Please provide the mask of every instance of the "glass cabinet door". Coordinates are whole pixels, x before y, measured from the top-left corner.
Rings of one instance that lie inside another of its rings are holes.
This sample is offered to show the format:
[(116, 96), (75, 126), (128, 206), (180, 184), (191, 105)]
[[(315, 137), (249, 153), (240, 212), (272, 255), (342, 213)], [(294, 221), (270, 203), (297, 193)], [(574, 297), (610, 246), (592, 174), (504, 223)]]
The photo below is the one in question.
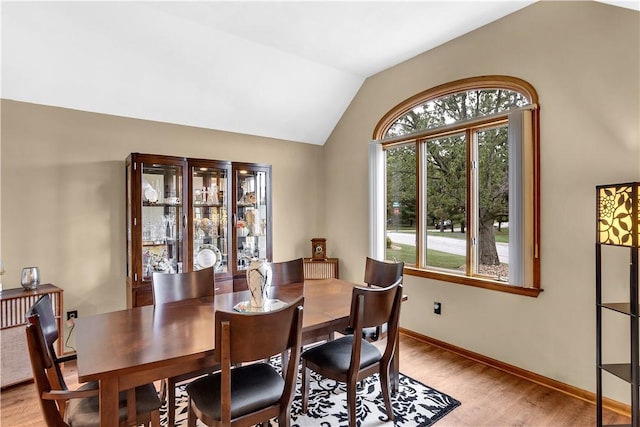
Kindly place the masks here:
[(228, 258), (230, 242), (229, 237), (229, 222), (228, 215), (229, 209), (230, 163), (216, 162), (190, 162), (192, 221), (190, 228), (193, 238), (193, 271), (214, 266), (215, 273), (226, 273), (230, 271)]
[(153, 272), (177, 273), (183, 270), (184, 251), (183, 238), (184, 217), (183, 206), (183, 166), (179, 164), (166, 164), (155, 162), (151, 159), (146, 163), (143, 158), (139, 166), (142, 170), (141, 185), (141, 216), (142, 238), (141, 252), (143, 281), (151, 280)]
[(252, 258), (262, 258), (271, 261), (270, 186), (270, 167), (233, 163), (235, 207), (234, 223), (235, 237), (234, 247), (236, 258), (235, 273), (243, 273), (247, 268)]

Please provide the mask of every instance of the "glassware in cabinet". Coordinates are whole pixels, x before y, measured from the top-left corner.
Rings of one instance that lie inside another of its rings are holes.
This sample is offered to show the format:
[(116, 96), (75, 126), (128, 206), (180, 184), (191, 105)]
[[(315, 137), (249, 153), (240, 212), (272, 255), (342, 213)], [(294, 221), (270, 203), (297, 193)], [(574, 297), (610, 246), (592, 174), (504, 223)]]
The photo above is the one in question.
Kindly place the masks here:
[(142, 186), (143, 190), (142, 205), (142, 239), (143, 281), (150, 280), (153, 272), (176, 273), (182, 271), (184, 256), (182, 245), (183, 236), (182, 183), (182, 166), (147, 163), (142, 162)]
[(233, 163), (234, 218), (234, 253), (236, 257), (234, 268), (234, 276), (241, 281), (252, 258), (262, 258), (271, 261), (272, 254), (271, 249), (271, 167), (267, 165), (261, 165), (241, 163)]
[(192, 237), (192, 258), (193, 270), (212, 267), (219, 279), (221, 274), (229, 272), (229, 261), (230, 229), (229, 216), (230, 162), (199, 160), (189, 160), (190, 176), (190, 203), (192, 215), (189, 230)]

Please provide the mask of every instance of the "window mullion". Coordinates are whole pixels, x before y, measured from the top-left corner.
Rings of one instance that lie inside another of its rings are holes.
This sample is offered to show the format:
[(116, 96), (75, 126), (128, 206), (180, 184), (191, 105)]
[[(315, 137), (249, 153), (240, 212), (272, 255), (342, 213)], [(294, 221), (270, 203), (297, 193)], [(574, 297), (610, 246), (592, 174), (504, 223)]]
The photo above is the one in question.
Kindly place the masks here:
[(466, 275), (472, 277), (477, 270), (478, 260), (478, 208), (479, 204), (478, 197), (478, 157), (477, 132), (471, 129), (466, 129), (467, 151), (467, 197), (466, 201), (467, 233), (467, 248)]
[(417, 206), (416, 211), (417, 218), (416, 219), (416, 261), (419, 268), (425, 268), (427, 264), (426, 256), (427, 252), (427, 206), (428, 202), (427, 197), (427, 181), (426, 142), (425, 140), (416, 141), (416, 172), (417, 176), (416, 195)]

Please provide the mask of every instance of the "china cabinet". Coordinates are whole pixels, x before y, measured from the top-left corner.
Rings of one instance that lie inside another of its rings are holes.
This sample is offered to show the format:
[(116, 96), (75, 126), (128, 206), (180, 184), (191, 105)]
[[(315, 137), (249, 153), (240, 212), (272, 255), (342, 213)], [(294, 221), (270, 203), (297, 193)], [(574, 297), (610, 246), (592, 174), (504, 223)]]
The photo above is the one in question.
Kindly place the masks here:
[(176, 273), (214, 267), (216, 293), (230, 292), (245, 287), (244, 275), (248, 258), (257, 257), (271, 259), (270, 166), (216, 160), (133, 153), (126, 159), (127, 251), (127, 303), (129, 307), (152, 304), (152, 277), (154, 272)]

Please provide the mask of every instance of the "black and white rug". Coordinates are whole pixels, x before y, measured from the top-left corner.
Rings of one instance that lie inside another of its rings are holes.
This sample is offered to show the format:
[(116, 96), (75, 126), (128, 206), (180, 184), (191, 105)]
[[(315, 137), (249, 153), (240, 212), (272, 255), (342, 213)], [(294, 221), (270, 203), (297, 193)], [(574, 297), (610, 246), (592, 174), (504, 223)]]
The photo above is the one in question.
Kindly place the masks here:
[[(366, 379), (357, 396), (357, 418), (359, 427), (402, 426), (406, 427), (431, 426), (462, 403), (457, 400), (402, 374), (399, 378), (399, 391), (392, 398), (392, 404), (395, 420), (391, 422), (387, 421), (378, 375), (377, 374)], [(301, 413), (300, 380), (291, 411), (292, 427), (340, 427), (348, 425), (346, 406), (346, 384), (322, 378), (311, 370), (309, 405), (306, 415)], [(177, 404), (176, 417), (176, 425), (182, 427), (187, 425), (187, 412), (188, 398), (185, 390), (186, 382), (176, 387)], [(167, 427), (166, 408), (164, 405), (161, 410), (161, 425)], [(271, 420), (271, 426), (278, 426), (277, 421)], [(198, 421), (198, 426), (204, 425)]]

